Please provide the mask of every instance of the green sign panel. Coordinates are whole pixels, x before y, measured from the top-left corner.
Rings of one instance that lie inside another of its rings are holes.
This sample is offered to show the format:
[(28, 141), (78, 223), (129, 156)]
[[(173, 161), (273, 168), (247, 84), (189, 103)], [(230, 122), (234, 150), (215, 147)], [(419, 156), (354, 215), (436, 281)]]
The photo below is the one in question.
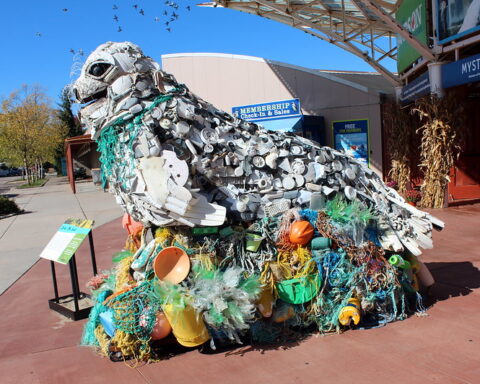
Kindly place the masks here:
[(94, 224), (93, 220), (70, 218), (63, 223), (47, 245), (40, 255), (40, 257), (50, 260), (58, 262), (63, 264), (67, 264), (73, 255), (78, 249), (91, 230)]
[[(403, 0), (395, 15), (396, 20), (418, 40), (426, 45), (427, 43), (426, 5), (425, 0)], [(402, 72), (411, 64), (416, 60), (422, 56), (401, 37), (397, 35), (397, 45), (398, 49), (397, 62), (397, 68), (398, 72)]]

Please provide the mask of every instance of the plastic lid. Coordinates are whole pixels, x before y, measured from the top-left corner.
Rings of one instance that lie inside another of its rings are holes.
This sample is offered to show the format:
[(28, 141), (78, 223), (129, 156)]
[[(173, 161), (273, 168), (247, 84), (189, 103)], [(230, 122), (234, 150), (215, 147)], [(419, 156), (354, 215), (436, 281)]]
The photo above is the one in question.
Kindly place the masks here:
[(292, 177), (288, 176), (284, 178), (282, 182), (283, 187), (287, 190), (291, 190), (291, 189), (295, 188), (296, 182), (295, 184), (295, 180)]

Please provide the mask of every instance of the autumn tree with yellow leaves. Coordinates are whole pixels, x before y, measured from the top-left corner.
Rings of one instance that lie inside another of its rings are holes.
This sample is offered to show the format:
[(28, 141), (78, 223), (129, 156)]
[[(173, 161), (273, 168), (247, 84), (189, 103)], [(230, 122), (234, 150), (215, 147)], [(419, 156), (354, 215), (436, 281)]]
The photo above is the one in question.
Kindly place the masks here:
[[(0, 158), (7, 160), (14, 165), (23, 166), (26, 170), (39, 169), (44, 162), (54, 160), (56, 151), (63, 142), (67, 129), (66, 125), (58, 117), (58, 112), (51, 107), (51, 102), (39, 86), (29, 86), (25, 85), (13, 92), (1, 103), (0, 110)], [(26, 173), (29, 184), (36, 177), (36, 173), (31, 171)]]

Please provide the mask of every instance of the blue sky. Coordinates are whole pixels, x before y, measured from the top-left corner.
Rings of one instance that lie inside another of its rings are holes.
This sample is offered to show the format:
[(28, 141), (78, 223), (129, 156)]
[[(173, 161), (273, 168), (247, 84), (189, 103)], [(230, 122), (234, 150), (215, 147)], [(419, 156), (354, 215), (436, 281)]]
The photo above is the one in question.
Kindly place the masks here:
[[(141, 46), (145, 53), (159, 62), (161, 54), (187, 52), (210, 52), (238, 54), (256, 56), (311, 68), (346, 70), (373, 71), (371, 67), (360, 59), (334, 46), (291, 27), (256, 16), (221, 8), (208, 8), (194, 6), (202, 1), (177, 0), (178, 10), (166, 5), (164, 0), (40, 0), (16, 1), (2, 1), (0, 16), (0, 39), (1, 47), (0, 74), (0, 98), (4, 97), (23, 84), (41, 84), (51, 98), (56, 102), (63, 86), (76, 79), (71, 74), (74, 63), (85, 60), (86, 56), (99, 45), (107, 41), (131, 41)], [(171, 26), (171, 32), (167, 32), (165, 24), (173, 10), (180, 16)], [(85, 51), (85, 56), (71, 54), (70, 49)], [(168, 11), (168, 16), (163, 15), (164, 11)], [(142, 8), (145, 15), (139, 14)], [(118, 22), (113, 19), (117, 14)], [(118, 32), (119, 25), (123, 31)]]

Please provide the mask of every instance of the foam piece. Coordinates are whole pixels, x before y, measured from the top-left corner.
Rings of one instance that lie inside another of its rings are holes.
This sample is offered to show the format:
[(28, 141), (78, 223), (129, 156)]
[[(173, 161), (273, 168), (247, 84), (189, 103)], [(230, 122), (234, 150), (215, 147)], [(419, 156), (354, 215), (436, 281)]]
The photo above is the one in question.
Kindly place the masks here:
[(113, 312), (111, 311), (105, 311), (107, 312), (103, 312), (99, 315), (100, 321), (103, 327), (105, 332), (109, 337), (113, 337), (115, 333), (116, 327), (114, 326), (113, 319)]

